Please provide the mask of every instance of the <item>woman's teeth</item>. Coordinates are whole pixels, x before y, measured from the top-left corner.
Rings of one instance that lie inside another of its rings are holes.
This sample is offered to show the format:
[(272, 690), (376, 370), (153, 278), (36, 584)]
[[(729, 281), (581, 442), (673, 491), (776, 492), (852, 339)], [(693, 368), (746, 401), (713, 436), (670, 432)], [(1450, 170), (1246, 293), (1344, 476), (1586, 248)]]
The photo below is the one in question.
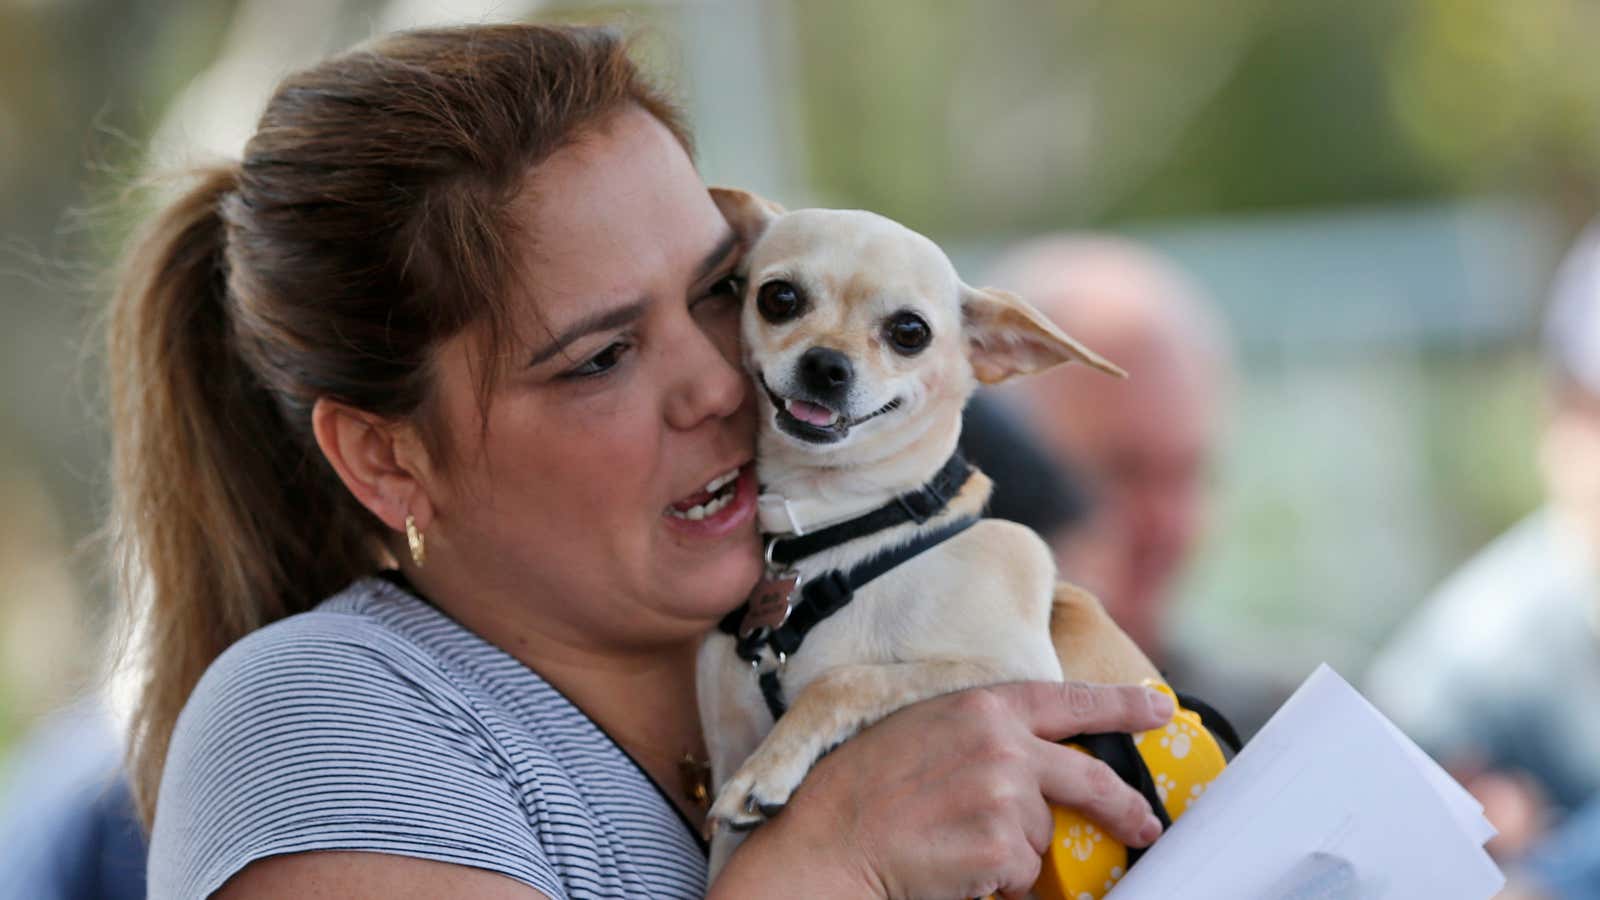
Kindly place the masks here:
[(740, 470), (736, 468), (714, 479), (705, 486), (704, 493), (717, 495), (702, 503), (683, 508), (677, 506), (669, 507), (667, 513), (672, 516), (693, 521), (698, 521), (714, 515), (726, 507), (734, 498), (736, 491), (728, 488), (737, 480)]
[(723, 487), (737, 479), (740, 470), (736, 468), (724, 474), (717, 477), (707, 484), (704, 489), (706, 493), (714, 493)]
[(728, 505), (733, 499), (732, 492), (717, 497), (703, 505), (695, 505), (686, 510), (668, 509), (671, 515), (693, 521), (698, 521), (716, 514)]

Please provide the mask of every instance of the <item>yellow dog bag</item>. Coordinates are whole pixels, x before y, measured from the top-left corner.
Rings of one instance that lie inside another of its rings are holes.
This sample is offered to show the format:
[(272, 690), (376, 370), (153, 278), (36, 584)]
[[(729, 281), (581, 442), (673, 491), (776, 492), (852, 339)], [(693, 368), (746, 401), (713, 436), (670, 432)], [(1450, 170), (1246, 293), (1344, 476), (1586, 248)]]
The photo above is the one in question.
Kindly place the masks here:
[[(1146, 685), (1173, 697), (1178, 708), (1171, 722), (1164, 727), (1134, 735), (1085, 735), (1068, 744), (1107, 763), (1127, 782), (1142, 791), (1165, 827), (1182, 815), (1226, 765), (1224, 755), (1208, 725), (1238, 750), (1240, 744), (1231, 726), (1208, 706), (1192, 698), (1179, 696), (1166, 684), (1147, 680)], [(1032, 893), (1040, 900), (1099, 900), (1111, 890), (1142, 852), (1128, 850), (1079, 813), (1054, 807), (1054, 834)]]

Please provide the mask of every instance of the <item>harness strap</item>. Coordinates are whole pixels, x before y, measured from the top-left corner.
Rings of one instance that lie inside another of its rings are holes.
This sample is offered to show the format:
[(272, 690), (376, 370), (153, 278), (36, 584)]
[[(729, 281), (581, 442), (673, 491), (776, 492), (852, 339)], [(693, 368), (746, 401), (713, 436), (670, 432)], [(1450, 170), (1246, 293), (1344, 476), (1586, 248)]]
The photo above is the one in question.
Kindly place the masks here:
[(775, 722), (786, 712), (786, 704), (783, 697), (782, 687), (778, 674), (778, 669), (774, 668), (762, 672), (757, 679), (765, 703)]
[[(1070, 740), (1111, 768), (1124, 782), (1133, 787), (1145, 798), (1165, 831), (1172, 823), (1147, 765), (1138, 751), (1132, 734), (1113, 732), (1078, 735)], [(1145, 848), (1126, 847), (1127, 864), (1130, 868), (1145, 853)]]
[[(758, 629), (737, 642), (736, 651), (742, 659), (760, 668), (767, 650), (776, 661), (776, 666), (759, 671), (758, 679), (765, 701), (776, 720), (786, 709), (778, 674), (783, 662), (800, 647), (808, 633), (824, 620), (849, 604), (858, 590), (887, 572), (966, 530), (978, 521), (978, 517), (963, 517), (948, 524), (916, 536), (906, 543), (870, 557), (847, 571), (831, 570), (803, 585), (800, 599), (781, 626), (773, 629)], [(742, 605), (721, 619), (718, 629), (736, 637), (746, 609)]]
[(1237, 731), (1230, 721), (1214, 707), (1192, 695), (1174, 690), (1179, 706), (1192, 710), (1199, 716), (1203, 725), (1229, 747), (1236, 756), (1242, 749), (1243, 743)]
[[(1131, 734), (1115, 732), (1078, 735), (1067, 742), (1078, 745), (1109, 766), (1124, 782), (1138, 790), (1148, 803), (1165, 830), (1171, 827), (1172, 821), (1156, 787), (1155, 781)], [(1237, 732), (1231, 723), (1211, 705), (1188, 694), (1174, 691), (1179, 707), (1191, 710), (1200, 716), (1203, 725), (1238, 753), (1242, 746)], [(1127, 865), (1131, 868), (1148, 849), (1127, 847)]]
[(844, 522), (802, 535), (775, 540), (769, 557), (773, 562), (785, 566), (834, 546), (908, 522), (924, 523), (940, 513), (966, 483), (974, 471), (958, 451), (951, 456), (929, 482), (917, 489), (901, 495), (875, 510)]

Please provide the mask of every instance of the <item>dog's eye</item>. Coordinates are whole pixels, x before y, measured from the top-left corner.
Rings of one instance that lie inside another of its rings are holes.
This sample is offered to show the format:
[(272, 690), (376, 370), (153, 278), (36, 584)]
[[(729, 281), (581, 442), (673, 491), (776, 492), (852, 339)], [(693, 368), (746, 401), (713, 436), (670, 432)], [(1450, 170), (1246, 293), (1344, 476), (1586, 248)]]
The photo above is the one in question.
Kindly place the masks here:
[(912, 312), (901, 312), (892, 316), (885, 322), (884, 329), (885, 336), (895, 350), (903, 355), (913, 355), (924, 349), (931, 339), (931, 329), (923, 318)]
[(803, 299), (798, 289), (787, 281), (771, 281), (762, 285), (758, 293), (757, 304), (759, 312), (770, 323), (780, 323), (797, 317), (803, 310)]

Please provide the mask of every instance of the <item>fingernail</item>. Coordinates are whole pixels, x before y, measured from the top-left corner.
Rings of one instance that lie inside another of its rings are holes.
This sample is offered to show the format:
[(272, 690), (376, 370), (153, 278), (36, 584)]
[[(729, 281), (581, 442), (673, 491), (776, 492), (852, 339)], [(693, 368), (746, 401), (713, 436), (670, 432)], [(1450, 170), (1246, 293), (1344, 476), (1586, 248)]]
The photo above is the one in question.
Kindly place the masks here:
[(1161, 835), (1162, 827), (1160, 821), (1151, 813), (1147, 817), (1138, 834), (1140, 842), (1147, 845), (1153, 842)]
[(1175, 706), (1171, 697), (1160, 691), (1150, 689), (1146, 692), (1152, 714), (1158, 717), (1163, 721), (1169, 720), (1175, 713)]

